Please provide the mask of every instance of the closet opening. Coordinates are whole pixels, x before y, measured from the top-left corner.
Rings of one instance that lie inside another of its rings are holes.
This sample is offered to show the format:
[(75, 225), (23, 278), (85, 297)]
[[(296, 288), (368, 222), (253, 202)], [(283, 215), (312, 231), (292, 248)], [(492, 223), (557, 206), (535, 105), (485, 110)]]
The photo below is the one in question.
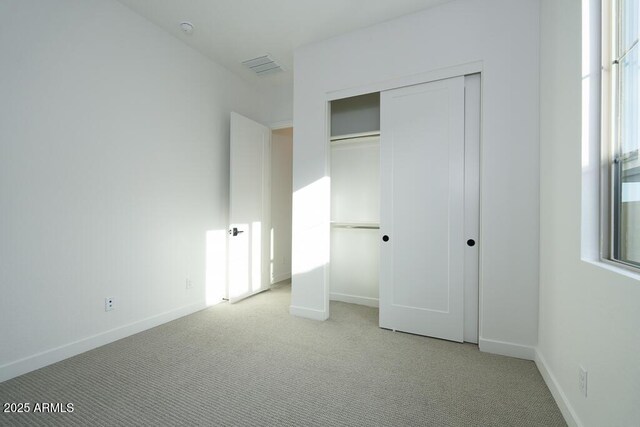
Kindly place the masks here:
[(379, 267), (380, 187), (380, 93), (373, 93), (330, 102), (330, 142), (331, 210), (330, 261), (330, 300), (378, 307)]

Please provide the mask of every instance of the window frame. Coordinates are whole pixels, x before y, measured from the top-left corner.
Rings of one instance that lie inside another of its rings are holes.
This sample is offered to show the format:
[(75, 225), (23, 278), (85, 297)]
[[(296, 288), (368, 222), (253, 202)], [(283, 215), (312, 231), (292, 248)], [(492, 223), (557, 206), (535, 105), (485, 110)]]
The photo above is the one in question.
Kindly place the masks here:
[(622, 36), (621, 32), (620, 15), (621, 0), (602, 0), (601, 7), (601, 84), (601, 175), (600, 180), (601, 186), (600, 197), (601, 201), (600, 242), (600, 260), (636, 273), (640, 273), (640, 265), (627, 262), (616, 257), (620, 252), (619, 242), (616, 236), (616, 225), (620, 220), (620, 191), (619, 178), (621, 165), (618, 154), (621, 135), (620, 114), (620, 104), (621, 84), (619, 76), (620, 70), (617, 59), (619, 42)]

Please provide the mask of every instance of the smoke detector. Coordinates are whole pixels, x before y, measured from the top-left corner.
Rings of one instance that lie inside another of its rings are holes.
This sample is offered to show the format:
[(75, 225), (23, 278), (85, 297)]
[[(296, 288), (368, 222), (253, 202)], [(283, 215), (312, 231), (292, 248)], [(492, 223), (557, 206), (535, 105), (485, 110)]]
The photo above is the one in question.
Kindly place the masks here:
[(278, 72), (285, 70), (268, 54), (261, 56), (241, 62), (250, 70), (253, 71), (256, 75), (261, 76)]
[(181, 24), (180, 22), (180, 27), (183, 32), (188, 35), (190, 35), (193, 33), (194, 29), (194, 27), (192, 23), (188, 22), (182, 22)]

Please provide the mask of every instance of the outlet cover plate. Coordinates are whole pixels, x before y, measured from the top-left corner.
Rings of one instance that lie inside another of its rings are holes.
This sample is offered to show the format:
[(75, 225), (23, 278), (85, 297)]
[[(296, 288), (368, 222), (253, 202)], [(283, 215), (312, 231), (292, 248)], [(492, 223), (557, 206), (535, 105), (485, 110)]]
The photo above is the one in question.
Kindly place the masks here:
[(579, 366), (578, 378), (579, 384), (579, 389), (582, 395), (586, 398), (587, 396), (588, 373), (587, 369), (582, 366)]

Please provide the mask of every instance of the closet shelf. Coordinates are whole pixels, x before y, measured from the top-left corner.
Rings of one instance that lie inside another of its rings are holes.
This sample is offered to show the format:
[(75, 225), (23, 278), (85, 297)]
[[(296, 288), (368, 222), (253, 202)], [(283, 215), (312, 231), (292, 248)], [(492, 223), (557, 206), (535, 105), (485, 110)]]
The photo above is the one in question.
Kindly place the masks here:
[(371, 131), (369, 132), (365, 132), (333, 136), (330, 139), (331, 143), (339, 143), (358, 142), (363, 139), (367, 138), (380, 137), (380, 131)]
[(331, 222), (331, 227), (334, 228), (362, 229), (379, 229), (380, 227), (379, 223), (363, 222)]

